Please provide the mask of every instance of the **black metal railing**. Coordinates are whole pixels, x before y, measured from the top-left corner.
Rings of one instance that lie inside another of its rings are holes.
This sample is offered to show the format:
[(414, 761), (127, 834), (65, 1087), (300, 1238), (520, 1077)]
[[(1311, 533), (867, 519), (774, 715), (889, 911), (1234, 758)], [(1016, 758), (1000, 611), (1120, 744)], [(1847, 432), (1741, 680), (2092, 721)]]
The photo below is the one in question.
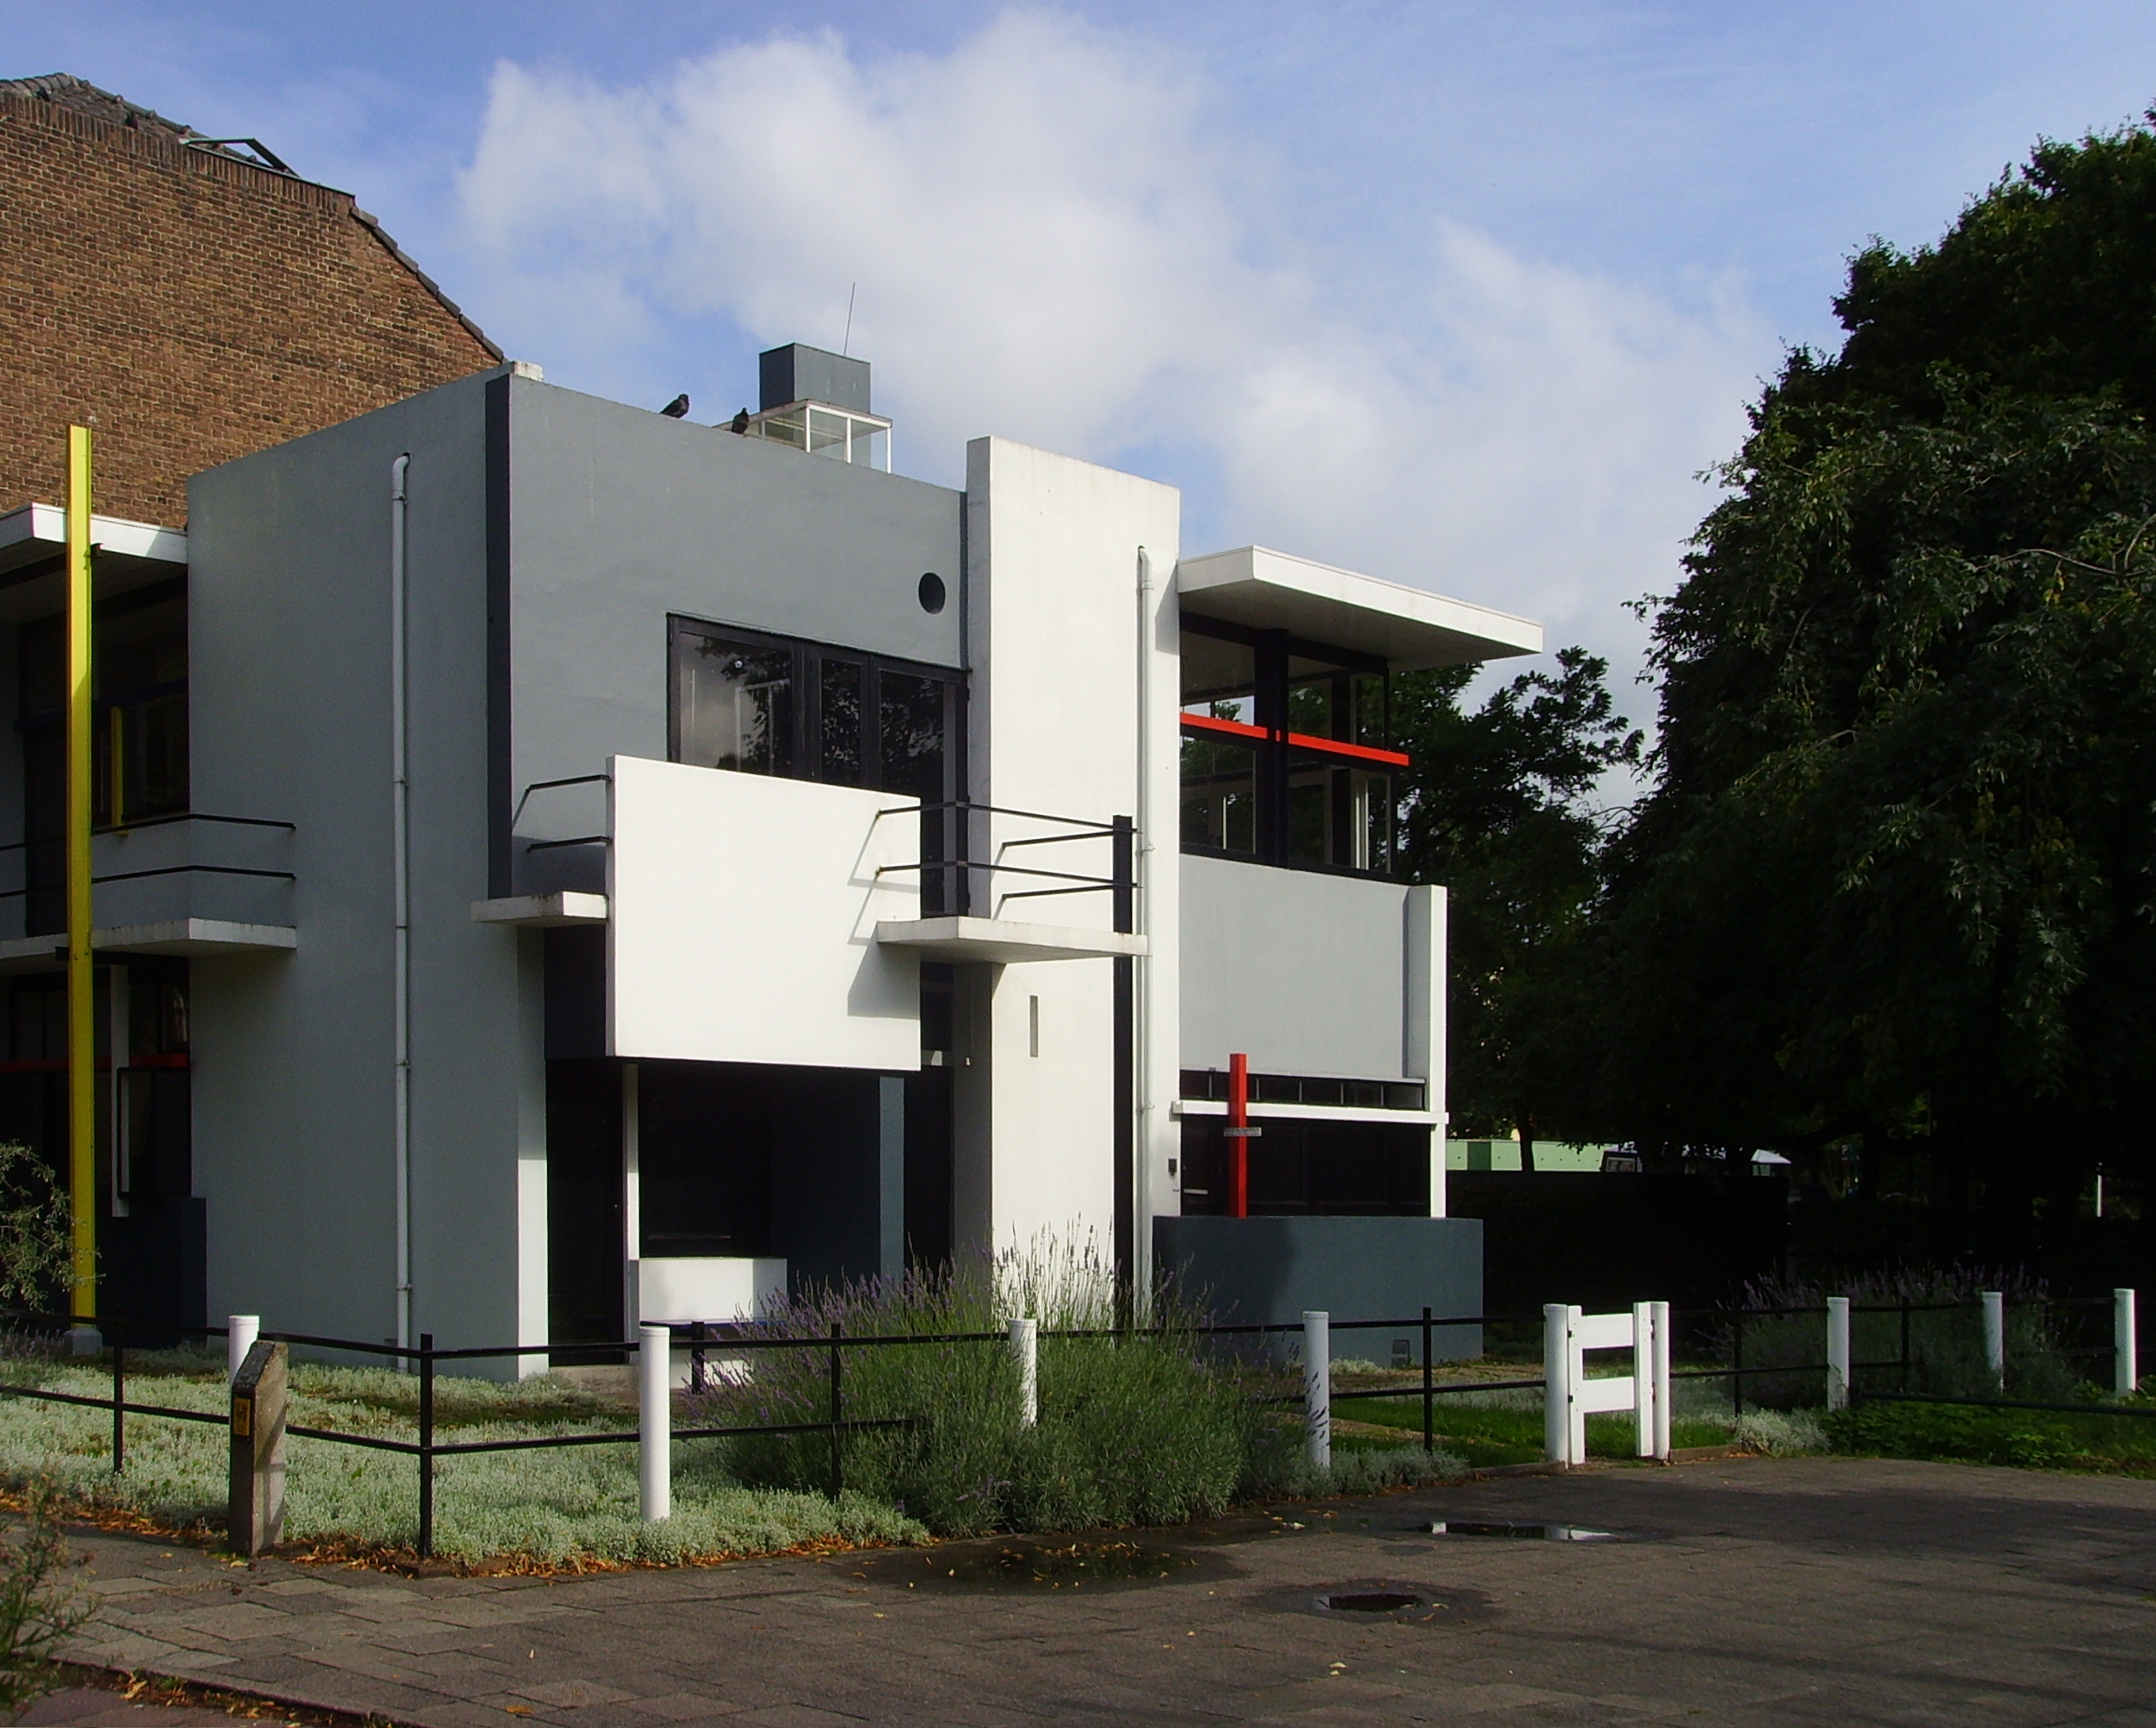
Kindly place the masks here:
[[(418, 1551), (431, 1556), (435, 1532), (435, 1463), (443, 1457), (640, 1442), (639, 1427), (462, 1442), (439, 1439), (435, 1394), (440, 1364), (543, 1357), (553, 1362), (615, 1359), (639, 1351), (641, 1341), (521, 1342), (513, 1345), (438, 1348), (429, 1332), (414, 1346), (262, 1330), (259, 1341), (393, 1361), (417, 1376), (417, 1434), (412, 1440), (290, 1423), (292, 1437), (411, 1456), (418, 1464)], [(835, 1321), (822, 1335), (768, 1335), (754, 1322), (698, 1322), (669, 1325), (674, 1347), (690, 1351), (690, 1391), (707, 1392), (706, 1355), (777, 1350), (826, 1352), (829, 1411), (805, 1421), (669, 1428), (672, 1439), (696, 1440), (795, 1434), (829, 1436), (830, 1496), (836, 1502), (844, 1492), (845, 1438), (853, 1433), (911, 1425), (919, 1416), (847, 1417), (845, 1354), (858, 1350), (951, 1344), (1009, 1345), (1008, 1332), (848, 1333)], [(0, 1308), (0, 1322), (37, 1329), (90, 1328), (102, 1333), (110, 1359), (110, 1394), (103, 1398), (0, 1382), (0, 1396), (110, 1410), (112, 1469), (126, 1469), (126, 1419), (132, 1415), (226, 1426), (229, 1414), (135, 1402), (127, 1398), (127, 1351), (147, 1338), (216, 1339), (230, 1336), (226, 1327)], [(1434, 1450), (1437, 1399), (1546, 1388), (1545, 1377), (1437, 1382), (1435, 1365), (1441, 1331), (1474, 1328), (1540, 1337), (1543, 1314), (1439, 1315), (1427, 1305), (1414, 1317), (1327, 1320), (1327, 1333), (1389, 1332), (1420, 1336), (1420, 1379), (1404, 1386), (1342, 1389), (1332, 1395), (1343, 1400), (1418, 1398), (1424, 1449)], [(1910, 1390), (1912, 1316), (1972, 1308), (1972, 1303), (1852, 1304), (1851, 1313), (1899, 1317), (1900, 1356), (1851, 1365), (1851, 1401), (1915, 1402), (2135, 1417), (2156, 1416), (2156, 1406), (1956, 1397)], [(1825, 1325), (1821, 1307), (1699, 1310), (1687, 1320), (1727, 1329), (1729, 1362), (1670, 1371), (1671, 1380), (1727, 1380), (1737, 1415), (1747, 1377), (1826, 1373), (1825, 1362), (1744, 1363), (1744, 1323), (1799, 1318)], [(1204, 1341), (1286, 1338), (1303, 1333), (1301, 1322), (1066, 1328), (1037, 1333), (1037, 1341), (1173, 1336)], [(1895, 1390), (1860, 1387), (1858, 1375), (1897, 1371), (1901, 1384)], [(1303, 1393), (1256, 1393), (1253, 1401), (1284, 1405), (1303, 1402)]]
[[(1000, 917), (1006, 905), (1015, 901), (1106, 893), (1111, 896), (1112, 929), (1125, 934), (1135, 929), (1135, 826), (1130, 816), (1115, 816), (1103, 822), (965, 800), (894, 806), (877, 811), (878, 818), (920, 813), (925, 838), (934, 833), (951, 845), (953, 855), (880, 866), (877, 875), (920, 873), (925, 901), (958, 915), (968, 915), (976, 903), (992, 903), (991, 916)], [(1007, 854), (1023, 848), (1080, 844), (1106, 839), (1110, 844), (1108, 873), (1055, 869), (1007, 861)], [(976, 857), (975, 817), (997, 817), (1056, 825), (1062, 832), (997, 839), (991, 857)], [(998, 876), (1058, 884), (1049, 887), (1011, 888), (990, 894)], [(957, 818), (940, 825), (930, 820), (939, 816)]]

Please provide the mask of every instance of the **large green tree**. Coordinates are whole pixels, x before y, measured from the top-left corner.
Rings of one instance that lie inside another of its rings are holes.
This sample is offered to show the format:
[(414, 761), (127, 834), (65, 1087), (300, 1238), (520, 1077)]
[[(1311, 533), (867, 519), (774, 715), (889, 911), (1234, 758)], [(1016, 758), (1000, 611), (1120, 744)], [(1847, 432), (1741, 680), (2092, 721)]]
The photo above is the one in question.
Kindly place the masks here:
[(2036, 150), (2029, 162), (1973, 201), (1939, 244), (1907, 254), (1876, 243), (1855, 258), (1836, 310), (1850, 334), (1837, 355), (1793, 353), (1752, 412), (1752, 428), (1654, 628), (1663, 691), (1655, 789), (1612, 852), (1609, 896), (1596, 933), (1603, 1016), (1581, 1033), (1580, 1101), (1647, 1140), (1794, 1145), (1842, 1137), (1933, 1148), (1993, 1185), (2070, 1188), (2098, 1157), (2116, 1166), (2143, 1159), (2156, 1084), (2156, 135), (2140, 126)]
[(1604, 660), (1573, 647), (1557, 652), (1556, 671), (1532, 670), (1500, 686), (1473, 709), (1461, 706), (1474, 667), (1407, 674), (1397, 680), (1392, 708), (1395, 740), (1412, 758), (1401, 790), (1400, 847), (1402, 873), (1413, 881), (1443, 884), (1449, 891), (1448, 1101), (1455, 1132), (1474, 1137), (1516, 1129), (1530, 1143), (1566, 1059), (1559, 1032), (1579, 1017), (1567, 995), (1580, 985), (1578, 944), (1598, 891), (1597, 859), (1605, 837), (1594, 797), (1611, 770), (1637, 769), (1643, 739), (1614, 709)]

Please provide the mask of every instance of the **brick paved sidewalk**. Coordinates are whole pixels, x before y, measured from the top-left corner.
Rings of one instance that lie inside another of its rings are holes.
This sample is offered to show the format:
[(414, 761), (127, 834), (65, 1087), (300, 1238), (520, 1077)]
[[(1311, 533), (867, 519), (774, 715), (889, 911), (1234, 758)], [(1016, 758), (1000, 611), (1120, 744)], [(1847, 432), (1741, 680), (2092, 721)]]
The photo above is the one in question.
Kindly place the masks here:
[[(1491, 1480), (1145, 1537), (1190, 1558), (1164, 1581), (981, 1585), (950, 1577), (980, 1545), (564, 1579), (419, 1579), (269, 1561), (248, 1569), (127, 1537), (85, 1535), (103, 1608), (71, 1655), (437, 1728), (502, 1728), (512, 1717), (582, 1728), (648, 1728), (713, 1719), (738, 1724), (1378, 1722), (1821, 1724), (2156, 1724), (2156, 1482), (1900, 1463), (1819, 1459), (1724, 1463)], [(1597, 1545), (1427, 1535), (1429, 1520), (1564, 1520), (1634, 1537)], [(1417, 1594), (1419, 1607), (1389, 1618), (1346, 1616), (1315, 1606), (1330, 1589), (1385, 1585)]]

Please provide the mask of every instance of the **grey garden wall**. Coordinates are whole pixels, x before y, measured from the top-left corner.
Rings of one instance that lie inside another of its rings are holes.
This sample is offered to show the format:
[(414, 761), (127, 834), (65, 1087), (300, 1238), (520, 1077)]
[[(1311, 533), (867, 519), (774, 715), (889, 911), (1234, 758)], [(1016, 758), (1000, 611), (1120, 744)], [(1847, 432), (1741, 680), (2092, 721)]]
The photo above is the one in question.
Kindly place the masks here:
[(1258, 866), (1184, 853), (1180, 858), (1180, 1050), (1184, 1069), (1226, 1068), (1230, 1052), (1246, 1052), (1254, 1072), (1367, 1079), (1409, 1078), (1407, 888), (1396, 884)]
[[(1479, 1316), (1482, 1310), (1482, 1226), (1478, 1219), (1335, 1216), (1164, 1217), (1155, 1219), (1156, 1264), (1162, 1284), (1184, 1304), (1223, 1324), (1295, 1325), (1306, 1309), (1326, 1310), (1335, 1326), (1346, 1321), (1416, 1319), (1426, 1305), (1436, 1317)], [(1335, 1333), (1332, 1356), (1392, 1360), (1396, 1339), (1406, 1338), (1411, 1361), (1422, 1359), (1418, 1327)], [(1432, 1354), (1441, 1360), (1480, 1354), (1481, 1327), (1473, 1325), (1435, 1329)]]

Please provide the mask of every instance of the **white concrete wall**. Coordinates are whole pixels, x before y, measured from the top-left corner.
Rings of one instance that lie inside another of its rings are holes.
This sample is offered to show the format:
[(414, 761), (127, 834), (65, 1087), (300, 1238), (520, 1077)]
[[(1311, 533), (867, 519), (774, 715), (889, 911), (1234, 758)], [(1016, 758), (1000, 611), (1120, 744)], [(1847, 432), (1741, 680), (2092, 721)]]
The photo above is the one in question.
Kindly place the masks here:
[(919, 878), (911, 873), (877, 876), (878, 866), (919, 861), (919, 819), (877, 815), (905, 802), (884, 793), (617, 756), (611, 759), (608, 1021), (608, 1053), (624, 1057), (787, 1064), (902, 1072), (919, 1066), (919, 963), (874, 941), (876, 922), (919, 917)]
[[(1142, 1278), (1154, 1209), (1175, 1210), (1166, 1170), (1178, 1141), (1167, 1109), (1175, 1084), (1177, 640), (1171, 587), (1180, 535), (1180, 494), (1168, 486), (999, 439), (968, 445), (966, 646), (973, 679), (968, 738), (968, 795), (977, 802), (1102, 821), (1123, 814), (1139, 821), (1138, 923), (1153, 950), (1138, 966), (1140, 1086), (1135, 1243)], [(956, 1222), (961, 1245), (1025, 1243), (1042, 1233), (1093, 1240), (1105, 1256), (1113, 1243), (1115, 1109), (1113, 962), (1095, 959), (968, 968), (960, 1013), (968, 1044), (959, 1079)], [(1113, 910), (1106, 893), (1010, 903), (1008, 915), (1107, 928)], [(1011, 853), (1044, 868), (1108, 874), (1107, 841)], [(997, 827), (1000, 838), (1044, 832), (1039, 824), (1009, 820)], [(1151, 592), (1140, 595), (1141, 553), (1153, 575)]]

